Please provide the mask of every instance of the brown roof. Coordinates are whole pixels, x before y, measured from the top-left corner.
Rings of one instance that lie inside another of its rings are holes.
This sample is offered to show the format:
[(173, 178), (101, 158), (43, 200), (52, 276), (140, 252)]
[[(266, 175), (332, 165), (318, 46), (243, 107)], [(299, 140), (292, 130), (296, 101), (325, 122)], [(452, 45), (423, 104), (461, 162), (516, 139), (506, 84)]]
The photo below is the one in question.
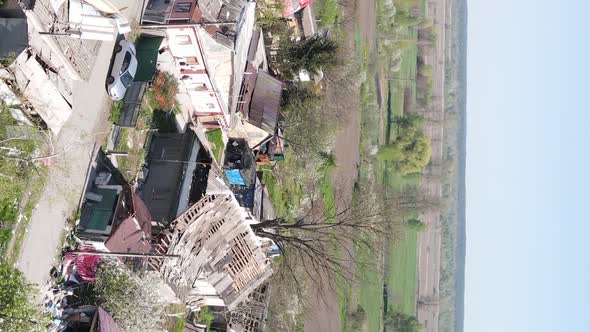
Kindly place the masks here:
[(101, 332), (123, 332), (123, 331), (108, 312), (105, 311), (102, 307), (98, 307), (98, 315), (99, 327), (98, 331)]
[(277, 125), (282, 93), (282, 82), (276, 79), (266, 72), (262, 71), (259, 71), (257, 77), (248, 115), (248, 121), (252, 124), (270, 133), (274, 133)]
[(112, 252), (147, 253), (151, 251), (151, 216), (146, 206), (136, 194), (132, 192), (133, 207), (134, 213), (128, 217), (118, 226), (105, 243), (105, 246)]

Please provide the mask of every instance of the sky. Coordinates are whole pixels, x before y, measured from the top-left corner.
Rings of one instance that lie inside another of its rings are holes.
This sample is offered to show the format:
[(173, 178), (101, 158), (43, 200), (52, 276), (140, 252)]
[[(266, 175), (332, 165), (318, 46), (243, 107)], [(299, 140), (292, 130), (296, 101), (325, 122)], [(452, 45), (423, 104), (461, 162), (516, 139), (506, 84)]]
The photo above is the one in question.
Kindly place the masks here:
[(468, 0), (469, 12), (468, 37), (467, 124), (467, 247), (465, 309), (465, 332), (590, 331), (590, 183), (590, 64), (590, 0)]

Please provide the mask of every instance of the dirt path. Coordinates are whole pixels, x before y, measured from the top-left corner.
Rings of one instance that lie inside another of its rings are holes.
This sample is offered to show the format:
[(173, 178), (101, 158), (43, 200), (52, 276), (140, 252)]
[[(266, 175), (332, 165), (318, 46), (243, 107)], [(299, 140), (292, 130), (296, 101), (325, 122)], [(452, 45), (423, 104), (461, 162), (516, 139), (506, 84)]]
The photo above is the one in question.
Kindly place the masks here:
[[(442, 237), (440, 215), (438, 208), (421, 216), (423, 220), (428, 226), (418, 237), (418, 302), (425, 300), (424, 302), (435, 302), (435, 304), (417, 304), (417, 318), (423, 324), (425, 332), (439, 332), (438, 323), (440, 310), (439, 297), (439, 290), (441, 255), (441, 243)], [(425, 127), (425, 133), (432, 138), (432, 149), (431, 164), (440, 163), (443, 157), (443, 126), (445, 107), (445, 56), (446, 38), (445, 33), (447, 0), (428, 0), (426, 8), (426, 18), (433, 20), (433, 27), (437, 36), (433, 51), (426, 57), (425, 62), (433, 67), (433, 83), (432, 104), (433, 112), (429, 115), (430, 119)], [(443, 196), (440, 180), (436, 180), (436, 176), (424, 176), (421, 182), (421, 190), (428, 196), (439, 199)], [(434, 167), (428, 166), (424, 174), (426, 175), (438, 172)]]
[[(352, 200), (353, 187), (358, 174), (360, 134), (359, 100), (358, 92), (356, 96), (351, 96), (351, 100), (347, 107), (341, 110), (344, 120), (336, 136), (336, 142), (334, 152), (336, 159), (336, 167), (332, 174), (333, 187), (338, 189), (338, 199), (348, 201)], [(325, 289), (319, 290), (310, 299), (310, 309), (305, 318), (305, 332), (340, 332), (342, 329), (339, 314), (338, 299), (335, 290), (326, 286)], [(374, 52), (374, 27), (375, 23), (374, 12), (374, 0), (365, 1), (361, 0), (360, 5), (361, 17), (361, 32), (364, 40), (372, 40), (372, 48)], [(354, 32), (354, 21), (344, 23), (344, 29), (350, 37)], [(344, 7), (349, 17), (353, 17), (354, 6), (348, 5)], [(338, 87), (327, 87), (326, 92), (329, 98), (340, 94), (331, 92), (330, 89), (338, 89)], [(349, 38), (349, 50), (354, 50), (354, 40)], [(367, 10), (369, 6), (373, 10)], [(355, 2), (351, 0), (349, 4)]]

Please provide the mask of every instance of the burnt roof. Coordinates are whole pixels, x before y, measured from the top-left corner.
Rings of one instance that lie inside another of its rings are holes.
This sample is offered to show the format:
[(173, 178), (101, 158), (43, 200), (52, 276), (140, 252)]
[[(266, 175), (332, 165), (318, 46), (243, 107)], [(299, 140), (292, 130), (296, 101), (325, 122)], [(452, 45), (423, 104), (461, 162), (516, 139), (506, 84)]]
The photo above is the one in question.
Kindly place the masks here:
[(250, 109), (248, 113), (248, 122), (270, 133), (274, 133), (278, 122), (279, 113), (283, 83), (264, 71), (259, 71), (256, 80), (256, 82), (250, 105)]

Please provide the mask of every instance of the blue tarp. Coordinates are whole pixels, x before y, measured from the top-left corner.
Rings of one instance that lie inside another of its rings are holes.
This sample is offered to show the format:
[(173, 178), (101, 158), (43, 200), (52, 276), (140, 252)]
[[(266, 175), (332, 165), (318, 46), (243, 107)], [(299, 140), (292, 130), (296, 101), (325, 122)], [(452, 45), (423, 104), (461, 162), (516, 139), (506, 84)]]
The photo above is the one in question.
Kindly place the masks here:
[(226, 177), (227, 177), (230, 184), (235, 185), (240, 185), (244, 186), (245, 182), (241, 175), (239, 170), (237, 169), (229, 169), (225, 170)]

